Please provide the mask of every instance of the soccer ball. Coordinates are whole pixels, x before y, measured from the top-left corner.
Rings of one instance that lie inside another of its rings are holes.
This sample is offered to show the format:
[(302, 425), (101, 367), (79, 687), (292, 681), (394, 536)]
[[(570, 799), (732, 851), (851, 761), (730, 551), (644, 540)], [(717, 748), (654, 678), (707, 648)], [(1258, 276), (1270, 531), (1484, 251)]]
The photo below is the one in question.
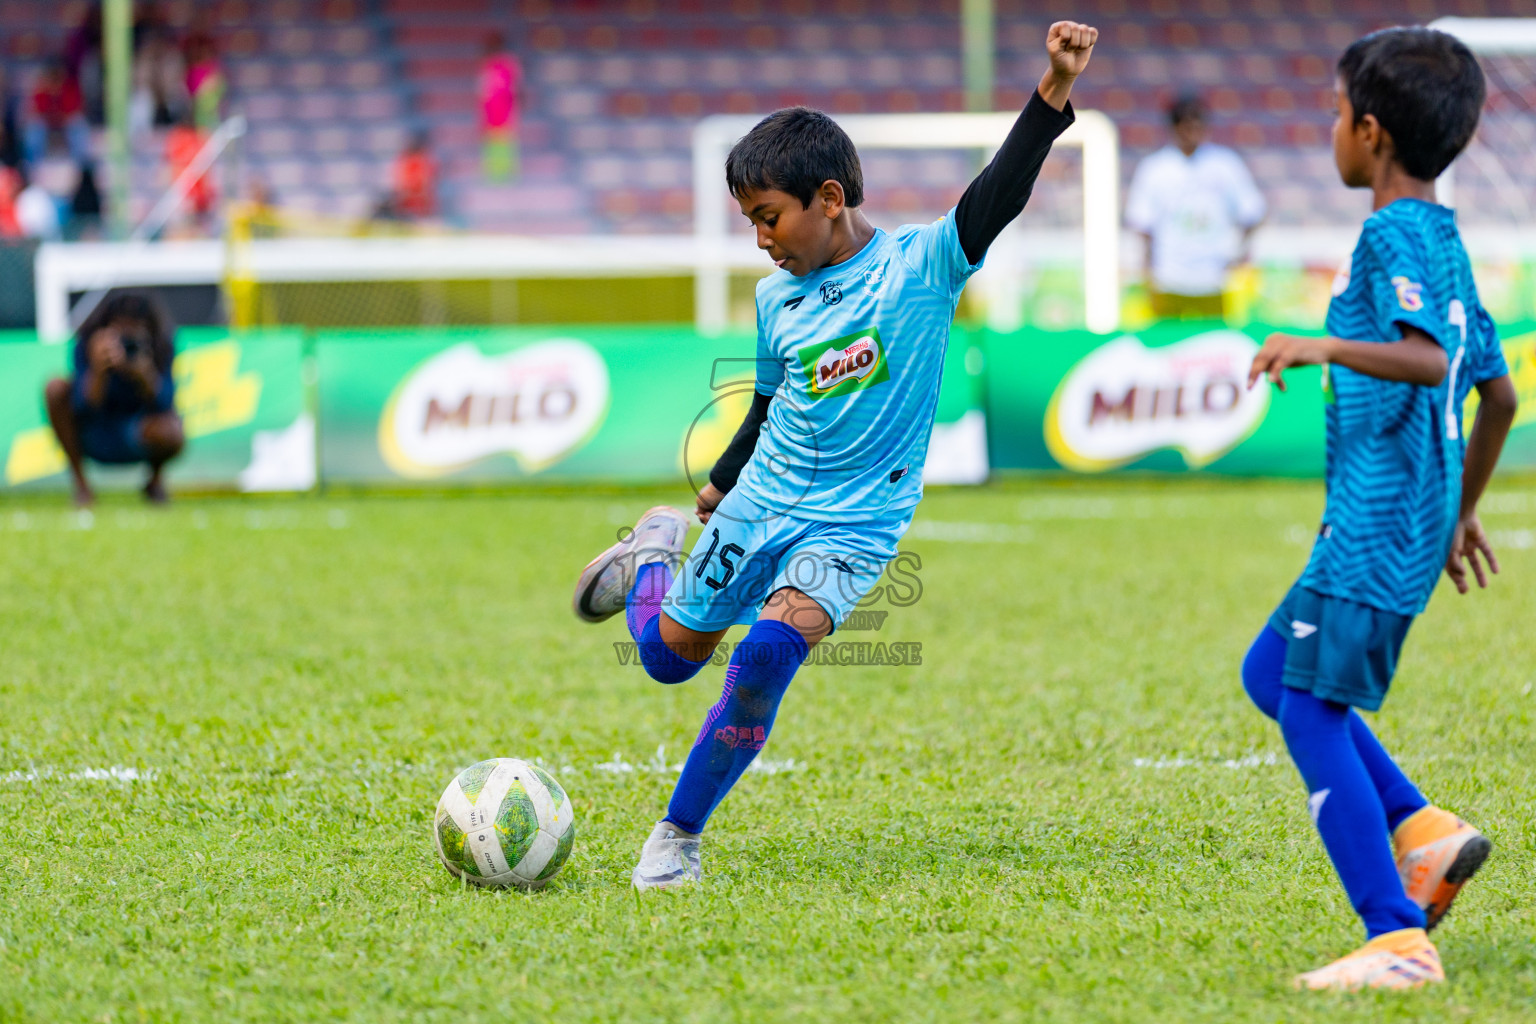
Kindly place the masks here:
[(560, 785), (546, 771), (519, 759), (497, 758), (476, 763), (460, 772), (444, 792), (436, 808), (434, 835), (438, 856), (450, 873), (478, 886), (541, 889), (560, 869), (571, 852), (575, 834), (572, 804)]

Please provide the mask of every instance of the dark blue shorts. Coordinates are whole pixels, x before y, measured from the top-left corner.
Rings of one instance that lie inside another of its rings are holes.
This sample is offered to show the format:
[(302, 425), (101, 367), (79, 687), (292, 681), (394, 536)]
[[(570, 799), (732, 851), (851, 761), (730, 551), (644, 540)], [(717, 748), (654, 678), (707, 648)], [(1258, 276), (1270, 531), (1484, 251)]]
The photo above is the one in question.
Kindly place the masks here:
[(1361, 603), (1312, 591), (1295, 584), (1268, 622), (1287, 641), (1283, 685), (1312, 693), (1316, 697), (1370, 711), (1379, 710), (1389, 689), (1403, 643), (1415, 617), (1392, 614)]
[(143, 444), (142, 430), (146, 412), (120, 415), (100, 414), (79, 418), (77, 422), (82, 450), (85, 456), (97, 462), (112, 464), (131, 464), (149, 461)]

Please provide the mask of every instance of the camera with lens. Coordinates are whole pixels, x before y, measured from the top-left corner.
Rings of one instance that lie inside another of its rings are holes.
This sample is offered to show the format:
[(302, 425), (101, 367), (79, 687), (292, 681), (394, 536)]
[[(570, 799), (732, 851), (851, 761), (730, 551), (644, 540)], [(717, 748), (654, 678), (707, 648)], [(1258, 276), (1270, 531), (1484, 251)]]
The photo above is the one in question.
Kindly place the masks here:
[(151, 340), (147, 331), (141, 327), (136, 325), (120, 330), (120, 342), (125, 359), (130, 362), (136, 361), (151, 351)]

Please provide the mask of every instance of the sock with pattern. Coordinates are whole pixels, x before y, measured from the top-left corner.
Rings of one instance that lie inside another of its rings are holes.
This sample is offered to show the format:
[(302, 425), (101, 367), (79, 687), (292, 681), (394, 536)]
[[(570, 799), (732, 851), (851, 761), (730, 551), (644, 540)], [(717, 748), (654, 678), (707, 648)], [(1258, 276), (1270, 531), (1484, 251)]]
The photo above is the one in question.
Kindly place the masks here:
[(808, 653), (808, 645), (797, 629), (776, 620), (758, 620), (736, 648), (727, 669), (722, 696), (708, 714), (682, 772), (669, 805), (666, 820), (690, 833), (701, 833), (714, 809), (751, 763), (768, 739), (780, 702), (794, 674)]
[(635, 581), (626, 597), (625, 619), (630, 632), (636, 642), (641, 664), (652, 678), (662, 683), (675, 684), (691, 679), (710, 659), (692, 661), (677, 654), (661, 640), (659, 620), (662, 602), (673, 581), (673, 573), (666, 563), (652, 563), (640, 566)]

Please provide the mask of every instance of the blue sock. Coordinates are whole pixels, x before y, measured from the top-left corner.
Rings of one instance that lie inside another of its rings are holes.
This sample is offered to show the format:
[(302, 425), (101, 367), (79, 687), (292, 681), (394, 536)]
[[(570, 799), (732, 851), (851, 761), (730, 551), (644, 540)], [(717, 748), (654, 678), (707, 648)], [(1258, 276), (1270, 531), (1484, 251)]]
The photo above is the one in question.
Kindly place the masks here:
[[(1387, 828), (1394, 831), (1403, 820), (1427, 805), (1427, 801), (1391, 758), (1358, 712), (1351, 710), (1349, 717), (1350, 738), (1376, 789), (1385, 811)], [(1278, 717), (1283, 685), (1282, 680), (1287, 644), (1285, 637), (1267, 625), (1252, 644), (1242, 666), (1242, 678), (1247, 693), (1262, 712), (1272, 719)]]
[(1362, 918), (1370, 938), (1395, 930), (1425, 927), (1425, 914), (1405, 895), (1388, 837), (1385, 809), (1352, 737), (1349, 706), (1322, 700), (1304, 691), (1284, 687), (1277, 716), (1288, 749), (1309, 791), (1309, 809), (1331, 860), (1357, 914)]
[(635, 581), (626, 596), (625, 609), (626, 624), (634, 640), (640, 642), (648, 625), (657, 618), (661, 610), (663, 600), (673, 581), (673, 574), (669, 565), (663, 562), (656, 562), (640, 566)]
[(636, 643), (641, 664), (655, 681), (670, 684), (681, 683), (693, 677), (710, 659), (695, 662), (678, 655), (661, 640), (659, 621), (662, 601), (671, 585), (673, 577), (670, 567), (664, 563), (652, 563), (640, 567), (635, 581), (626, 597), (625, 621)]
[(1241, 672), (1244, 687), (1253, 702), (1270, 719), (1278, 718), (1283, 685), (1282, 681), (1287, 642), (1285, 638), (1267, 624), (1257, 636), (1244, 659)]
[(712, 812), (761, 750), (771, 730), (779, 703), (793, 676), (808, 653), (808, 646), (797, 629), (776, 620), (758, 620), (737, 647), (728, 666), (721, 698), (709, 712), (671, 798), (666, 819), (683, 830), (694, 833), (702, 832)]
[(1349, 717), (1350, 738), (1376, 789), (1384, 808), (1387, 828), (1392, 830), (1417, 811), (1428, 806), (1428, 802), (1386, 751), (1358, 711), (1351, 710)]

